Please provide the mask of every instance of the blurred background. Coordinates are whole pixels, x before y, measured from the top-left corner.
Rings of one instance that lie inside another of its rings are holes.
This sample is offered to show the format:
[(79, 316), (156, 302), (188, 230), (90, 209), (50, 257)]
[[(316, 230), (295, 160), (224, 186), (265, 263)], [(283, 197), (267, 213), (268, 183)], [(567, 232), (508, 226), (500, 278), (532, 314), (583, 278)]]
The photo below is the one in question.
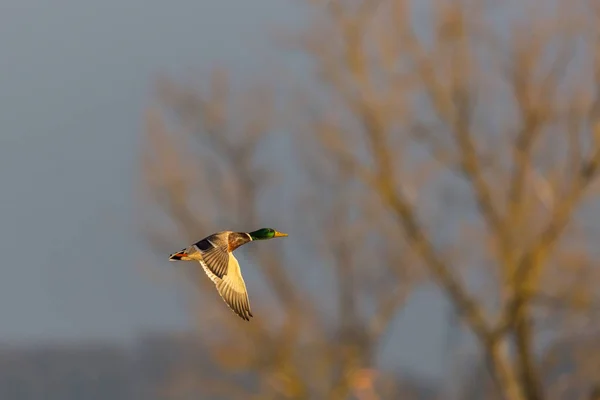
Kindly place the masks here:
[[(3, 186), (0, 237), (3, 266), (0, 282), (0, 400), (58, 399), (503, 399), (600, 399), (599, 191), (600, 145), (600, 6), (596, 1), (376, 0), (141, 1), (3, 0), (0, 4), (0, 181)], [(169, 263), (167, 255), (220, 230), (250, 231), (267, 226), (290, 234), (288, 238), (247, 245), (237, 250), (255, 318), (245, 322), (229, 311), (196, 263)]]

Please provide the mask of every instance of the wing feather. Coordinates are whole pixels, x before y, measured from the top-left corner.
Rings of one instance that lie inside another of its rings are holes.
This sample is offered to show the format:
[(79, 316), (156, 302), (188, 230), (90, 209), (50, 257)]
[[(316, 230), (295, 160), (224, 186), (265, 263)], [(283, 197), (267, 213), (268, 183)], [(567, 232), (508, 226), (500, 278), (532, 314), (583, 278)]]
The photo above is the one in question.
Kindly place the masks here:
[(232, 253), (229, 253), (229, 266), (226, 274), (216, 282), (216, 288), (222, 298), (235, 313), (242, 318), (248, 321), (252, 316), (249, 299), (244, 281), (239, 267), (239, 263)]
[(228, 251), (228, 244), (226, 240), (221, 240), (213, 235), (206, 238), (194, 244), (194, 246), (201, 255), (201, 259), (198, 260), (209, 279), (214, 283), (219, 294), (230, 309), (243, 319), (248, 321), (252, 315), (248, 295), (238, 262), (234, 255)]
[(211, 237), (208, 237), (194, 244), (195, 247), (201, 255), (204, 262), (203, 266), (205, 270), (208, 268), (210, 272), (219, 278), (222, 278), (227, 272), (229, 260), (229, 255), (226, 241), (218, 241)]

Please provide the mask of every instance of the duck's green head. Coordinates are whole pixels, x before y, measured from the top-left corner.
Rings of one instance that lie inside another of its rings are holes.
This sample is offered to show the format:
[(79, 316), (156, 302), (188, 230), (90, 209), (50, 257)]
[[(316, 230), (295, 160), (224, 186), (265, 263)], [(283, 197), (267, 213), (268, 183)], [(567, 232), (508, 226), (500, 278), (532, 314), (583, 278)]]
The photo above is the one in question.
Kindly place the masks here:
[(289, 235), (286, 233), (279, 232), (273, 229), (269, 228), (263, 228), (252, 232), (249, 232), (250, 237), (251, 235), (252, 240), (265, 240), (274, 238), (279, 237), (285, 237)]

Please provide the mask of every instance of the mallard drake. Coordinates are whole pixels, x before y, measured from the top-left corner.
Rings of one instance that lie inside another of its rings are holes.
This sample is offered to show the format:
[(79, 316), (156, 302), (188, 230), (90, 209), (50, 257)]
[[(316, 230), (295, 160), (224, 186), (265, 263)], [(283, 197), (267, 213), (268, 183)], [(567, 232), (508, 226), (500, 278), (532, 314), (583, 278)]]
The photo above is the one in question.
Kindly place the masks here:
[(270, 228), (263, 228), (252, 232), (242, 232), (224, 231), (212, 234), (184, 249), (169, 256), (169, 261), (198, 261), (206, 274), (215, 285), (219, 294), (225, 302), (238, 316), (247, 321), (252, 317), (248, 295), (238, 262), (232, 251), (249, 242), (257, 240), (266, 240), (278, 237), (287, 237), (287, 233), (282, 233)]

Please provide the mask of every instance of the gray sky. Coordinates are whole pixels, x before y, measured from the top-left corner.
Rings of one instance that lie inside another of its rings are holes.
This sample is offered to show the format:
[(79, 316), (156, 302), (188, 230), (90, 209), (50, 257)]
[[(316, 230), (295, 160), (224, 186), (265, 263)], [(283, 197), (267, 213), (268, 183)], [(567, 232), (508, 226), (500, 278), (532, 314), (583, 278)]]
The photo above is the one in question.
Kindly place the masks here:
[[(137, 147), (144, 106), (149, 102), (154, 77), (161, 72), (183, 73), (195, 68), (206, 71), (218, 62), (241, 74), (259, 68), (262, 57), (254, 57), (272, 46), (267, 41), (270, 26), (291, 23), (297, 15), (290, 2), (279, 0), (234, 1), (230, 0), (111, 0), (95, 1), (65, 0), (0, 0), (0, 182), (2, 186), (0, 246), (3, 262), (0, 266), (0, 341), (102, 337), (128, 338), (144, 330), (185, 326), (186, 313), (176, 284), (155, 283), (142, 275), (135, 265), (139, 249), (133, 224), (133, 195)], [(395, 360), (420, 372), (439, 373), (440, 338), (443, 325), (441, 303), (419, 294), (405, 312), (389, 342)]]

